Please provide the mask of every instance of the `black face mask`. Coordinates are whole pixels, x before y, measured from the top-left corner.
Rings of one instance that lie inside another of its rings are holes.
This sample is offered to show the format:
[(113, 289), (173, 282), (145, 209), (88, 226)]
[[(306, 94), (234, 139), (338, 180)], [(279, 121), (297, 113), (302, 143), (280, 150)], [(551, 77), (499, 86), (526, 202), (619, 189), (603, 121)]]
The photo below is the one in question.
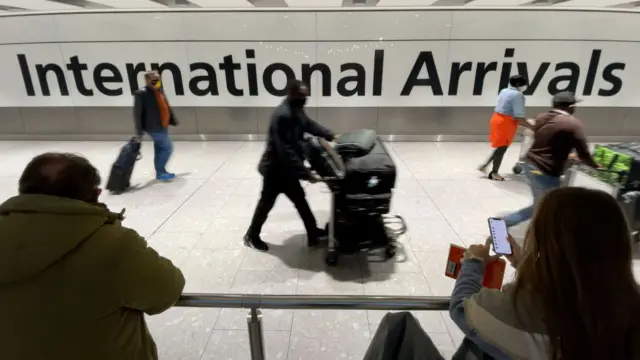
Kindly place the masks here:
[(300, 109), (304, 107), (307, 101), (307, 98), (305, 97), (301, 97), (303, 98), (295, 98), (290, 100), (290, 105), (294, 108)]

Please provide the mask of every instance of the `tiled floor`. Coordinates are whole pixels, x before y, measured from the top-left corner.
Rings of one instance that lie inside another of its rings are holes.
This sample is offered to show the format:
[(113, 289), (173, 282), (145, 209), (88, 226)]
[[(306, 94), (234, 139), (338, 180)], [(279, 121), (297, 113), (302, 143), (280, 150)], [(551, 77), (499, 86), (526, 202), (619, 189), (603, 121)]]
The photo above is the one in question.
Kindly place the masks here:
[[(180, 175), (174, 183), (163, 184), (152, 181), (152, 146), (148, 142), (143, 145), (144, 157), (134, 171), (134, 182), (142, 186), (135, 191), (119, 196), (104, 195), (103, 200), (113, 209), (127, 208), (125, 224), (148, 238), (149, 244), (182, 268), (187, 280), (186, 292), (292, 294), (450, 295), (454, 282), (442, 275), (449, 244), (467, 245), (484, 240), (487, 234), (487, 217), (507, 212), (528, 204), (530, 200), (527, 187), (516, 178), (500, 183), (483, 179), (475, 168), (490, 152), (488, 145), (477, 143), (393, 143), (388, 146), (396, 162), (399, 178), (393, 201), (393, 211), (403, 216), (408, 224), (408, 233), (401, 238), (402, 250), (395, 260), (386, 263), (368, 262), (363, 258), (343, 257), (337, 268), (326, 268), (322, 250), (310, 251), (305, 247), (303, 227), (293, 206), (283, 197), (279, 199), (264, 229), (263, 238), (272, 245), (272, 251), (266, 254), (253, 252), (242, 245), (241, 238), (249, 222), (261, 185), (256, 165), (264, 144), (247, 142), (184, 142), (175, 144), (175, 154), (170, 168)], [(361, 359), (384, 312), (374, 311), (286, 311), (264, 311), (265, 340), (268, 359), (312, 360)], [(226, 359), (249, 359), (245, 311), (177, 308), (149, 319), (162, 358), (167, 360)], [(36, 154), (48, 151), (66, 151), (84, 154), (97, 166), (105, 178), (121, 143), (104, 142), (0, 142), (0, 157), (4, 169), (0, 174), (0, 196), (6, 198), (16, 193), (17, 179), (27, 161)], [(451, 355), (461, 340), (461, 334), (445, 313), (425, 312), (415, 314), (444, 355)], [(309, 201), (320, 223), (326, 222), (329, 208), (329, 196), (323, 184), (305, 184)], [(507, 174), (517, 158), (518, 144), (506, 154), (503, 172)]]

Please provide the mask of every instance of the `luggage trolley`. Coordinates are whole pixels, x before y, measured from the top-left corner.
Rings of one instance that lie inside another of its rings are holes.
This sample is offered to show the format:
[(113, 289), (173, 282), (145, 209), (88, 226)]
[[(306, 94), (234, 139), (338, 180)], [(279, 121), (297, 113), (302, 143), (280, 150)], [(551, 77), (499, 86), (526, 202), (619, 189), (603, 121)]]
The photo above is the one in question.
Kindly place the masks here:
[[(358, 157), (362, 158), (370, 154), (374, 156), (388, 156), (385, 149), (380, 147), (382, 143), (373, 144), (369, 151), (344, 160), (342, 156), (324, 139), (313, 137), (308, 137), (305, 155), (312, 169), (321, 176), (331, 193), (331, 201), (329, 221), (326, 226), (328, 237), (328, 245), (325, 261), (330, 266), (337, 264), (340, 253), (355, 253), (365, 250), (384, 249), (385, 260), (395, 256), (397, 238), (406, 232), (406, 224), (400, 216), (388, 216), (392, 185), (395, 181), (395, 172), (391, 183), (386, 179), (379, 179), (374, 175), (369, 176), (366, 165), (364, 177), (362, 173), (355, 174), (353, 168), (357, 161), (353, 158)], [(385, 183), (390, 188), (382, 194), (356, 193), (349, 193), (354, 184), (361, 185), (363, 181), (367, 183), (366, 187), (370, 190), (375, 189), (378, 183)], [(373, 136), (375, 141), (379, 141), (376, 135), (369, 130), (360, 130), (370, 132), (368, 136)], [(343, 134), (343, 139), (349, 139), (348, 134)], [(374, 145), (378, 146), (377, 151), (373, 149)]]
[(606, 169), (594, 169), (577, 162), (571, 164), (563, 179), (562, 186), (581, 187), (605, 191), (613, 196), (618, 202), (623, 210), (628, 223), (630, 232), (634, 243), (640, 243), (640, 200), (640, 191), (626, 191), (622, 185), (618, 184), (611, 184), (600, 179), (598, 175), (604, 174), (608, 174), (616, 176), (627, 176), (627, 173)]

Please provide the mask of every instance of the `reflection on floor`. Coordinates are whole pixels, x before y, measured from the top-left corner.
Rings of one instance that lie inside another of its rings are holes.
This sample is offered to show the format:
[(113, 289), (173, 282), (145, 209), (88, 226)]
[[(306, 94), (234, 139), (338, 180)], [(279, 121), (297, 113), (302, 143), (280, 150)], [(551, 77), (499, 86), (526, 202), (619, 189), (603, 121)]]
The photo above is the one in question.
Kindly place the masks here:
[[(403, 216), (408, 224), (408, 233), (401, 238), (402, 246), (396, 259), (387, 263), (367, 262), (365, 257), (342, 257), (336, 268), (327, 269), (323, 261), (323, 251), (306, 249), (303, 227), (292, 205), (283, 197), (279, 199), (266, 224), (262, 237), (271, 245), (271, 252), (265, 254), (252, 251), (242, 246), (241, 239), (251, 217), (262, 184), (255, 168), (264, 144), (256, 142), (184, 142), (175, 144), (175, 155), (169, 168), (180, 175), (170, 184), (149, 181), (153, 176), (151, 143), (143, 144), (144, 158), (137, 165), (133, 182), (139, 185), (136, 190), (119, 196), (105, 195), (103, 199), (113, 210), (127, 209), (125, 224), (147, 237), (150, 245), (181, 267), (187, 279), (187, 292), (292, 294), (449, 295), (454, 283), (443, 275), (449, 244), (467, 245), (484, 241), (487, 235), (487, 217), (517, 209), (531, 202), (527, 186), (516, 177), (504, 182), (489, 181), (474, 169), (490, 152), (488, 145), (477, 143), (392, 143), (388, 145), (397, 163), (399, 178), (393, 201), (393, 211)], [(373, 311), (265, 311), (265, 337), (268, 359), (312, 360), (341, 359), (361, 359), (384, 312)], [(249, 359), (245, 311), (177, 308), (150, 319), (150, 327), (157, 341), (162, 359), (190, 360)], [(0, 178), (0, 195), (3, 199), (16, 194), (17, 179), (27, 161), (36, 154), (48, 151), (76, 152), (87, 156), (107, 178), (110, 166), (121, 144), (109, 142), (1, 142), (0, 161), (4, 166)], [(426, 312), (415, 314), (444, 355), (451, 356), (462, 336), (446, 313)], [(329, 196), (323, 184), (306, 185), (307, 196), (320, 224), (326, 223), (329, 207)], [(508, 175), (519, 150), (517, 143), (505, 156), (503, 173)]]

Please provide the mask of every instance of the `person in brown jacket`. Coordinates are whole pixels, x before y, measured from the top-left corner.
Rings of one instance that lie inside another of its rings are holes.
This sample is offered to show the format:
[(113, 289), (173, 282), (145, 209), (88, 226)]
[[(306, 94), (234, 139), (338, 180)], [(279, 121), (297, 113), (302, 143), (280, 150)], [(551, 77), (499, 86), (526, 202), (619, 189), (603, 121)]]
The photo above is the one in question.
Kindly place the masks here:
[(98, 171), (84, 158), (71, 154), (47, 153), (36, 157), (28, 164), (19, 181), (19, 194), (0, 205), (0, 359), (13, 360), (158, 360), (157, 349), (146, 325), (144, 314), (159, 314), (177, 303), (185, 284), (183, 274), (169, 260), (160, 256), (133, 230), (122, 226), (123, 214), (114, 213), (98, 202), (100, 179)]
[(590, 153), (582, 122), (574, 116), (576, 105), (580, 102), (572, 92), (565, 91), (554, 94), (552, 102), (553, 107), (547, 112), (537, 116), (534, 128), (535, 135), (533, 144), (527, 153), (524, 165), (524, 173), (528, 180), (533, 196), (533, 204), (504, 217), (507, 226), (511, 227), (530, 219), (533, 214), (535, 206), (543, 195), (561, 185), (561, 178), (571, 153), (575, 150), (577, 154), (578, 159), (587, 165), (596, 168), (597, 166)]

